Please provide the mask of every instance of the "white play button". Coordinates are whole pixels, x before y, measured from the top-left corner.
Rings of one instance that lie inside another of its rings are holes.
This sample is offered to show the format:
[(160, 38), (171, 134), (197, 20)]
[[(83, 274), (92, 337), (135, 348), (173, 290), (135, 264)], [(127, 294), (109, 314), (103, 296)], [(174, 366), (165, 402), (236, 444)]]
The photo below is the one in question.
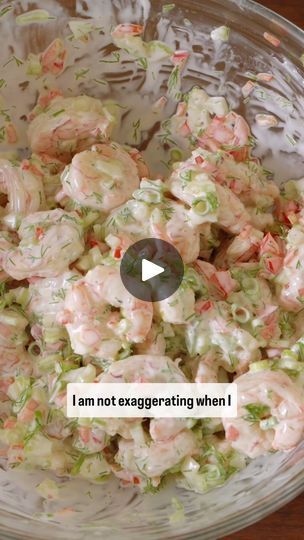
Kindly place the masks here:
[(142, 259), (142, 276), (141, 278), (143, 282), (144, 282), (164, 272), (165, 270), (164, 268), (146, 259)]
[(131, 295), (140, 300), (146, 302), (159, 302), (171, 296), (177, 291), (182, 282), (184, 273), (184, 263), (178, 251), (174, 248), (172, 244), (156, 238), (147, 238), (138, 241), (131, 245), (124, 254), (120, 266), (120, 275), (124, 286)]

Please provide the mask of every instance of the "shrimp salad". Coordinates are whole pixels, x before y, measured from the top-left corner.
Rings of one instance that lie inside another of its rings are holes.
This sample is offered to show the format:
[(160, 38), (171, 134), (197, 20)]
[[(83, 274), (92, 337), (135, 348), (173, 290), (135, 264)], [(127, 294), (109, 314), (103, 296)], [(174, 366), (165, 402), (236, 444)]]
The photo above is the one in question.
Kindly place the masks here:
[[(114, 475), (125, 486), (135, 486), (145, 493), (157, 491), (171, 478), (179, 487), (202, 492), (222, 484), (233, 474), (245, 467), (251, 459), (273, 452), (293, 450), (304, 438), (304, 180), (290, 180), (279, 186), (254, 155), (254, 140), (246, 120), (231, 108), (223, 96), (209, 96), (202, 88), (194, 87), (186, 93), (179, 92), (176, 110), (162, 125), (179, 142), (168, 163), (167, 175), (153, 175), (149, 169), (149, 158), (136, 147), (114, 141), (113, 130), (120, 121), (113, 103), (83, 95), (68, 98), (54, 88), (39, 96), (37, 105), (27, 117), (29, 153), (26, 159), (0, 154), (0, 365), (0, 453), (7, 468), (51, 470), (58, 477), (78, 476), (94, 482), (103, 482)], [(238, 387), (238, 417), (219, 419), (170, 419), (68, 418), (66, 412), (66, 389), (69, 382), (233, 382)], [(178, 290), (170, 297), (155, 304), (136, 299), (125, 289), (120, 276), (120, 261), (131, 243), (150, 237), (166, 240), (178, 250), (184, 262), (184, 278)], [(173, 73), (180, 75), (188, 54), (182, 51), (173, 52), (161, 42), (143, 42), (141, 26), (123, 23), (112, 31), (113, 44), (136, 59), (172, 57)], [(63, 68), (65, 53), (57, 39), (39, 58), (39, 67), (56, 75)], [(162, 96), (154, 107), (160, 108), (169, 97)]]

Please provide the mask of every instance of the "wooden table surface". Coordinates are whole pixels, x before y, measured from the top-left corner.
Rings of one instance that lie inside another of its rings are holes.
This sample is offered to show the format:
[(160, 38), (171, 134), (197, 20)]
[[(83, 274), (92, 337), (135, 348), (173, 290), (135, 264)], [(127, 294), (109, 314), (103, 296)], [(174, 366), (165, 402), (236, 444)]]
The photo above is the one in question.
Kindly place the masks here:
[[(304, 539), (304, 491), (303, 494), (280, 510), (257, 523), (241, 531), (225, 537), (225, 540), (299, 540)], [(304, 0), (260, 0), (259, 3), (279, 13), (300, 27), (304, 29)]]
[(261, 4), (275, 11), (291, 21), (299, 27), (304, 28), (304, 0), (256, 0), (256, 2)]

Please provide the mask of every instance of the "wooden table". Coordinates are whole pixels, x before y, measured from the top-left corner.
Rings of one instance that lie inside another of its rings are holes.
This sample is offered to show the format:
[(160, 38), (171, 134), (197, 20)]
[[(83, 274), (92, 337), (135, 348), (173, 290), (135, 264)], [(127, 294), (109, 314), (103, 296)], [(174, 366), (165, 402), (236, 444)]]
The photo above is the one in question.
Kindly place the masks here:
[(295, 24), (304, 29), (304, 0), (256, 0), (257, 2), (275, 11), (291, 21)]
[[(304, 539), (304, 492), (302, 495), (280, 510), (248, 528), (224, 538), (226, 540), (299, 540)], [(304, 0), (260, 0), (259, 3), (279, 13), (300, 27), (304, 29)]]

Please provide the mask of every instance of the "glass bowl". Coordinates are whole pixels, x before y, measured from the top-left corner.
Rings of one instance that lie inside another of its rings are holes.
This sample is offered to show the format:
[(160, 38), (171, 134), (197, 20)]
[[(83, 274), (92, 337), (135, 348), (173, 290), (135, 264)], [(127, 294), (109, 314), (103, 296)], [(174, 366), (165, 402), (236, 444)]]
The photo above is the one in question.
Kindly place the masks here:
[[(150, 105), (166, 92), (166, 82), (172, 68), (170, 62), (164, 62), (158, 70), (157, 77), (144, 69), (122, 53), (120, 64), (109, 36), (110, 29), (121, 21), (145, 24), (145, 40), (158, 38), (177, 48), (193, 52), (183, 74), (182, 91), (200, 83), (211, 95), (225, 95), (233, 109), (239, 110), (248, 119), (257, 140), (255, 154), (262, 159), (264, 166), (274, 171), (276, 181), (304, 176), (304, 150), (303, 146), (304, 104), (303, 65), (300, 58), (304, 50), (304, 33), (289, 22), (256, 3), (246, 0), (176, 0), (174, 8), (170, 12), (166, 2), (151, 0), (44, 0), (42, 5), (24, 0), (9, 3), (11, 7), (0, 19), (2, 43), (1, 52), (1, 109), (11, 116), (18, 132), (16, 148), (21, 155), (26, 155), (26, 113), (34, 106), (39, 91), (56, 87), (64, 91), (65, 95), (84, 93), (97, 97), (114, 99), (122, 105), (122, 127), (114, 136), (121, 142), (134, 144), (131, 127), (141, 118), (137, 144), (147, 154), (155, 173), (162, 173), (167, 151), (162, 144), (160, 119), (150, 118)], [(79, 480), (63, 481), (58, 501), (43, 500), (35, 490), (35, 486), (50, 473), (44, 472), (5, 471), (5, 465), (0, 470), (0, 536), (2, 540), (17, 539), (73, 540), (98, 539), (120, 540), (122, 536), (127, 539), (215, 539), (253, 523), (290, 501), (304, 489), (304, 445), (288, 453), (271, 455), (254, 461), (242, 472), (234, 476), (225, 485), (205, 494), (184, 491), (169, 485), (157, 495), (143, 495), (132, 489), (120, 488), (115, 480), (99, 486)], [(29, 53), (41, 52), (55, 37), (71, 35), (67, 23), (72, 17), (87, 19), (94, 16), (96, 29), (88, 40), (70, 41), (67, 68), (60, 77), (28, 77), (26, 60)], [(22, 26), (16, 25), (15, 16), (25, 11), (39, 7), (46, 9), (52, 17), (48, 21)], [(252, 74), (271, 71), (275, 77), (271, 82), (260, 82), (248, 100), (243, 98), (241, 88)], [(256, 114), (265, 110), (275, 114), (280, 120), (279, 126), (270, 132), (256, 125), (254, 119)], [(231, 28), (229, 43), (213, 42), (210, 38), (210, 30), (224, 24)], [(265, 32), (273, 34), (281, 41), (279, 47), (272, 46), (263, 36)], [(173, 112), (176, 104), (170, 99), (163, 113), (165, 118)], [(175, 510), (175, 497), (184, 507), (183, 513)], [(2, 141), (0, 151), (8, 149)]]

